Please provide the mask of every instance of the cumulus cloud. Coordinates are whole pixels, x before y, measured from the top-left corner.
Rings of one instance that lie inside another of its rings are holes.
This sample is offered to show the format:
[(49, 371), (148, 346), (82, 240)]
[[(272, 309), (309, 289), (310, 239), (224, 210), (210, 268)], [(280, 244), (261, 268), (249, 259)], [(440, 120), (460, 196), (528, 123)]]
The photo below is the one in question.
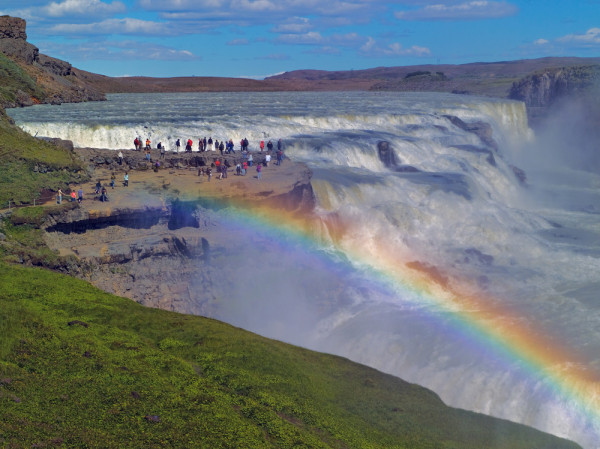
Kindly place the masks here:
[(87, 24), (58, 24), (53, 26), (48, 30), (50, 34), (70, 34), (76, 35), (109, 34), (160, 35), (172, 34), (173, 30), (167, 27), (164, 23), (148, 21), (130, 18), (122, 19), (108, 19), (103, 21)]
[(396, 12), (395, 17), (401, 20), (416, 21), (444, 21), (467, 20), (476, 20), (508, 17), (517, 14), (518, 10), (517, 6), (504, 1), (475, 0), (456, 4), (437, 3), (433, 4), (429, 4), (420, 9)]
[(545, 39), (541, 38), (534, 41), (535, 46), (536, 45), (545, 45), (549, 43), (549, 41)]
[(319, 32), (315, 32), (311, 31), (306, 33), (296, 34), (282, 34), (276, 38), (276, 42), (280, 43), (291, 44), (296, 44), (311, 45), (320, 44), (324, 42), (324, 38)]
[(53, 2), (42, 8), (40, 12), (46, 14), (51, 17), (60, 17), (78, 15), (86, 16), (88, 17), (101, 15), (104, 16), (126, 11), (126, 5), (120, 1), (113, 1), (112, 3), (108, 3), (98, 0), (66, 0), (61, 2)]
[(119, 41), (102, 40), (75, 44), (48, 44), (42, 47), (43, 51), (56, 55), (67, 54), (70, 59), (89, 60), (110, 60), (139, 59), (142, 54), (144, 60), (167, 61), (182, 61), (197, 60), (202, 59), (189, 50), (181, 50), (158, 44), (128, 40)]
[(313, 27), (308, 18), (300, 17), (295, 17), (286, 23), (278, 24), (270, 30), (276, 33), (289, 34), (295, 34), (304, 33), (312, 29)]
[(319, 0), (139, 0), (139, 6), (149, 11), (154, 11), (165, 15), (181, 12), (192, 14), (200, 14), (208, 19), (215, 14), (221, 16), (226, 15), (237, 23), (251, 19), (260, 23), (270, 23), (274, 20), (285, 20), (290, 17), (298, 16), (321, 15), (329, 17), (343, 17), (347, 19), (353, 16), (355, 20), (363, 20), (365, 16), (372, 16), (378, 11), (386, 9), (387, 0), (330, 0), (326, 2)]
[(369, 36), (364, 44), (360, 47), (360, 51), (366, 56), (381, 57), (410, 56), (417, 57), (423, 57), (430, 56), (431, 52), (428, 48), (414, 45), (410, 47), (404, 47), (399, 43), (392, 43), (382, 47), (378, 45), (375, 39)]
[(595, 46), (600, 45), (600, 28), (590, 28), (586, 33), (582, 34), (571, 34), (558, 38), (557, 41), (562, 43), (571, 44), (575, 44), (587, 46)]

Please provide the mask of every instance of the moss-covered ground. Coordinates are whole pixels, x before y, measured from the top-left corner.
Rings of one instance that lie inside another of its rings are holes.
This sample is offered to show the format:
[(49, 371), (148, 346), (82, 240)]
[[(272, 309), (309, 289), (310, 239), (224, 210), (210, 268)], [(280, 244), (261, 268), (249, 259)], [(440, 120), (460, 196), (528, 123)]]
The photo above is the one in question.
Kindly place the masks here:
[(321, 354), (264, 338), (213, 320), (145, 308), (131, 301), (101, 292), (83, 281), (42, 269), (26, 268), (0, 264), (0, 448), (61, 447), (125, 447), (278, 448), (553, 448), (577, 446), (525, 427), (474, 413), (448, 408), (432, 392), (338, 357)]
[(87, 179), (80, 162), (72, 151), (33, 137), (27, 134), (12, 124), (4, 112), (0, 108), (0, 209), (8, 208), (8, 202), (18, 205), (25, 204), (34, 204), (34, 200), (39, 199), (42, 190), (57, 191), (59, 187), (65, 189), (68, 183)]

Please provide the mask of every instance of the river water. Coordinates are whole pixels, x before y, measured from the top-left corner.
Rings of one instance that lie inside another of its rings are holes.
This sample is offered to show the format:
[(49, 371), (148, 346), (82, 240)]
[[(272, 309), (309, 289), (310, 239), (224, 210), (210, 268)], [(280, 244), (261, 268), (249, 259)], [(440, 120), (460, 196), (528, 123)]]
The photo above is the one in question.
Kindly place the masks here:
[[(224, 290), (217, 318), (261, 334), (318, 350), (338, 354), (432, 389), (449, 405), (482, 412), (526, 424), (576, 441), (586, 448), (600, 448), (600, 408), (597, 388), (600, 371), (600, 178), (597, 171), (568, 165), (568, 147), (558, 139), (551, 143), (528, 128), (525, 105), (513, 101), (445, 94), (407, 93), (317, 93), (114, 94), (106, 102), (39, 106), (8, 111), (18, 125), (31, 134), (72, 140), (76, 146), (116, 149), (131, 148), (136, 135), (174, 150), (176, 139), (210, 137), (238, 142), (246, 136), (255, 152), (260, 140), (282, 140), (286, 157), (307, 163), (313, 170), (313, 185), (317, 200), (316, 220), (307, 239), (290, 244), (278, 232), (276, 220), (259, 231), (274, 243), (268, 250), (242, 247), (236, 257), (223, 262), (240, 287)], [(379, 142), (387, 142), (395, 157), (395, 167), (384, 164), (378, 155)], [(494, 141), (468, 129), (470, 124), (482, 129), (486, 123)]]

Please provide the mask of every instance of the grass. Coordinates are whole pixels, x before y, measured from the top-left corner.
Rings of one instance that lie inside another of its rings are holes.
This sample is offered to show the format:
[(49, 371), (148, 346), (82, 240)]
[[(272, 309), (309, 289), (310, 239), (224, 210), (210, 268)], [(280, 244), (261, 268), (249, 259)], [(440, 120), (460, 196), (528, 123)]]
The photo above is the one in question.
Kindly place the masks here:
[[(103, 293), (83, 281), (47, 270), (9, 265), (6, 261), (73, 271), (82, 268), (47, 248), (41, 226), (48, 214), (74, 205), (20, 208), (0, 223), (0, 307), (0, 447), (154, 448), (165, 447), (232, 448), (444, 448), (574, 448), (578, 446), (526, 427), (445, 406), (435, 394), (423, 388), (338, 357), (321, 354), (273, 341), (213, 320), (145, 308), (129, 300)], [(14, 126), (2, 111), (0, 115), (0, 210), (9, 201), (30, 205), (43, 189), (55, 190), (69, 183), (87, 179), (73, 153), (29, 136)], [(0, 53), (0, 104), (14, 103), (19, 90), (37, 99), (43, 98), (43, 92), (25, 72)]]
[(8, 448), (43, 447), (93, 447), (306, 448), (573, 448), (578, 446), (517, 424), (446, 407), (433, 392), (342, 358), (321, 354), (267, 339), (214, 320), (146, 308), (125, 299), (109, 295), (79, 280), (40, 269), (16, 267), (0, 263), (0, 410), (0, 446)]
[(18, 93), (21, 92), (39, 100), (45, 97), (45, 93), (29, 75), (13, 61), (0, 52), (0, 104), (13, 104), (18, 103), (17, 98)]
[(88, 180), (88, 176), (84, 171), (81, 163), (73, 152), (39, 139), (34, 138), (11, 124), (3, 110), (0, 114), (0, 209), (7, 208), (9, 199), (14, 204), (33, 204), (34, 199), (39, 198), (41, 190), (48, 190), (57, 191), (59, 187), (65, 189), (69, 183)]

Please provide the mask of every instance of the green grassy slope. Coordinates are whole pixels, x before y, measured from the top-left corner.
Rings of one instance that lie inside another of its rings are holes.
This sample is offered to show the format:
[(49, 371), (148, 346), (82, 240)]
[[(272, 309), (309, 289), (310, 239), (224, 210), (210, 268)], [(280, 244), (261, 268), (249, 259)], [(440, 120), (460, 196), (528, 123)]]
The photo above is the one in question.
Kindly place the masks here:
[(0, 52), (0, 104), (4, 105), (9, 104), (18, 104), (17, 97), (23, 95), (41, 100), (46, 95), (43, 91), (31, 77), (20, 67), (12, 60)]
[(0, 264), (0, 447), (85, 447), (320, 448), (573, 448), (578, 446), (516, 424), (446, 407), (434, 393), (338, 357), (321, 354), (264, 338), (213, 320), (145, 308), (131, 301), (101, 292), (84, 282), (48, 271)]
[(73, 152), (33, 137), (11, 124), (10, 120), (4, 111), (0, 109), (0, 209), (7, 208), (9, 200), (17, 204), (32, 204), (35, 199), (39, 198), (42, 189), (57, 191), (59, 187), (65, 189), (68, 183), (87, 178), (80, 163)]

